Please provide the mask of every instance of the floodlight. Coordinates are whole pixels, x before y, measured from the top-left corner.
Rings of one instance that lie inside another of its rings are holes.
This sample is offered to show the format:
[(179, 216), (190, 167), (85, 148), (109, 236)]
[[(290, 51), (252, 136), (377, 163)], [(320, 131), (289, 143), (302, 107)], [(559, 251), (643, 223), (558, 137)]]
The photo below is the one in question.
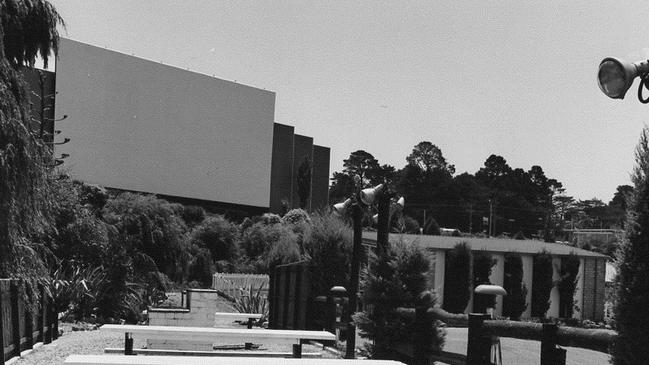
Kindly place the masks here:
[(502, 295), (507, 295), (507, 294), (506, 290), (502, 287), (497, 285), (489, 285), (483, 284), (477, 286), (474, 291), (477, 294), (481, 294)]
[(348, 199), (341, 203), (338, 203), (334, 205), (333, 206), (334, 213), (335, 213), (340, 216), (344, 215), (347, 208), (351, 205), (352, 201), (349, 197)]
[(405, 206), (405, 198), (403, 197), (401, 197), (397, 200), (396, 205), (397, 205), (399, 209), (403, 209)]
[(363, 189), (360, 193), (360, 200), (366, 205), (372, 205), (377, 195), (383, 190), (384, 186), (383, 184), (380, 184), (372, 188)]
[[(635, 78), (639, 76), (643, 77), (649, 73), (649, 61), (643, 61), (634, 63), (630, 63), (620, 59), (614, 58), (604, 58), (599, 65), (598, 78), (598, 85), (604, 94), (613, 99), (623, 99), (627, 91), (631, 86)], [(640, 88), (643, 88), (641, 83)]]

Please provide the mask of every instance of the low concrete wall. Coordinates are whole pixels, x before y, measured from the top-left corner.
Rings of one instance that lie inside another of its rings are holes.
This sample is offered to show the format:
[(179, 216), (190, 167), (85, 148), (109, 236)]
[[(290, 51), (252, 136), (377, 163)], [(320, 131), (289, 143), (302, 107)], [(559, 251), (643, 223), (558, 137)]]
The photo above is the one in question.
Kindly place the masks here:
[[(148, 308), (149, 325), (190, 327), (211, 327), (215, 326), (215, 312), (236, 312), (215, 290), (203, 289), (188, 289), (186, 292), (186, 298), (187, 308)], [(202, 343), (194, 341), (182, 341), (169, 339), (167, 340), (147, 340), (147, 348), (152, 349), (204, 350), (212, 350), (214, 344), (210, 343)], [(226, 327), (234, 324), (220, 321), (216, 325)]]

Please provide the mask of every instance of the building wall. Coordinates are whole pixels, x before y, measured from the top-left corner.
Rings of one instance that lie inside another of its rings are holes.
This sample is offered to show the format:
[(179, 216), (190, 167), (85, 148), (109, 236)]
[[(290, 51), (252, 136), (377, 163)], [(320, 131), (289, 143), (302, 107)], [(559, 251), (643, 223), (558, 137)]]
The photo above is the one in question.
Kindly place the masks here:
[[(300, 165), (307, 159), (308, 159), (313, 167), (313, 138), (311, 137), (296, 134), (294, 135), (293, 156), (293, 175), (292, 182), (293, 180), (292, 189), (292, 208), (300, 208), (300, 201), (298, 193), (298, 189), (297, 178)], [(305, 209), (310, 210), (311, 199), (308, 199)]]
[(533, 255), (521, 255), (523, 272), (523, 283), (527, 289), (526, 298), (527, 307), (520, 317), (524, 318), (531, 318), (531, 310), (533, 282)]
[(273, 148), (271, 174), (270, 201), (270, 212), (278, 214), (282, 212), (282, 200), (287, 200), (289, 209), (292, 205), (291, 198), (292, 198), (293, 168), (294, 127), (286, 125), (275, 123), (273, 133)]
[(66, 39), (61, 39), (56, 67), (56, 109), (58, 114), (68, 114), (70, 118), (59, 124), (64, 136), (71, 138), (71, 142), (56, 149), (57, 153), (71, 154), (65, 165), (76, 179), (114, 188), (259, 207), (269, 208), (275, 97), (274, 93), (126, 55)]
[(330, 148), (316, 145), (313, 145), (313, 164), (312, 181), (311, 204), (311, 209), (314, 210), (323, 209), (327, 207), (329, 203), (328, 199), (329, 183), (330, 155)]

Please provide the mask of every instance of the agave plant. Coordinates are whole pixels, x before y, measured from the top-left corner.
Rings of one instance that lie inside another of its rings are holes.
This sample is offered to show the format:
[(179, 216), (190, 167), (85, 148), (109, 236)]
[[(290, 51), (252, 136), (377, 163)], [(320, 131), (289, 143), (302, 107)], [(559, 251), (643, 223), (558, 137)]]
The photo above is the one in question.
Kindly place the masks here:
[(262, 324), (267, 320), (269, 312), (268, 301), (266, 296), (262, 295), (263, 284), (256, 289), (251, 286), (246, 290), (245, 288), (240, 288), (240, 296), (238, 296), (233, 304), (234, 308), (240, 313), (249, 313), (262, 314), (262, 316), (257, 323)]
[(74, 262), (69, 265), (61, 265), (52, 273), (49, 285), (49, 290), (56, 306), (58, 312), (62, 312), (69, 311), (70, 314), (80, 319), (84, 318), (92, 312), (96, 306), (96, 302), (105, 286), (106, 282), (106, 275), (102, 267), (93, 267), (83, 266)]

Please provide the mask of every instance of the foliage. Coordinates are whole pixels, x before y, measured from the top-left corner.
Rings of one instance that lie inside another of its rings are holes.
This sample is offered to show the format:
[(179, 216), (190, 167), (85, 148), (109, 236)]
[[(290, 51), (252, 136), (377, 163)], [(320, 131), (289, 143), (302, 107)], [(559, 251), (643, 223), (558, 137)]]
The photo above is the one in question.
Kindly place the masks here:
[(516, 254), (505, 254), (504, 275), (504, 288), (507, 292), (507, 295), (503, 297), (503, 315), (515, 320), (519, 319), (522, 314), (526, 309), (528, 305), (526, 302), (527, 289), (523, 281), (523, 269), (522, 258)]
[[(363, 279), (361, 286), (364, 311), (354, 315), (354, 321), (357, 325), (361, 337), (371, 339), (373, 344), (365, 348), (371, 357), (377, 359), (397, 359), (396, 346), (403, 343), (410, 343), (418, 339), (413, 338), (414, 330), (417, 324), (398, 315), (396, 310), (400, 307), (412, 308), (418, 305), (424, 305), (427, 309), (435, 305), (434, 296), (430, 296), (430, 300), (424, 304), (418, 301), (420, 294), (428, 288), (427, 273), (430, 264), (426, 255), (423, 250), (414, 245), (407, 245), (402, 242), (395, 242), (384, 251), (380, 251), (379, 256), (372, 255), (369, 269), (364, 272)], [(435, 322), (426, 327), (427, 332), (425, 337), (429, 339), (428, 348), (429, 353), (440, 351), (443, 345), (444, 335), (437, 327)]]
[(305, 255), (312, 268), (312, 289), (315, 295), (326, 295), (331, 287), (338, 285), (349, 287), (349, 269), (351, 265), (351, 259), (353, 248), (353, 234), (352, 229), (348, 224), (333, 213), (326, 213), (318, 212), (312, 217), (310, 235), (305, 245)]
[(460, 242), (454, 246), (452, 250), (447, 251), (446, 255), (445, 270), (445, 279), (443, 308), (450, 313), (464, 313), (466, 307), (470, 299), (471, 281), (471, 268), (472, 254), (470, 246), (467, 242)]
[(560, 296), (559, 303), (559, 316), (563, 318), (571, 318), (573, 314), (574, 304), (574, 296), (577, 284), (580, 264), (580, 259), (574, 254), (569, 255), (561, 258), (560, 278), (557, 284)]
[(649, 357), (649, 347), (646, 342), (649, 337), (649, 273), (649, 244), (649, 182), (649, 128), (645, 126), (636, 150), (636, 164), (632, 176), (634, 187), (634, 192), (628, 204), (630, 213), (627, 218), (626, 231), (626, 237), (616, 253), (616, 261), (618, 272), (616, 280), (617, 292), (617, 304), (614, 310), (618, 334), (612, 352), (612, 363), (616, 365), (637, 364), (644, 363)]
[[(181, 281), (187, 274), (189, 258), (187, 256), (187, 241), (185, 237), (186, 227), (184, 222), (177, 214), (178, 206), (150, 195), (139, 195), (127, 192), (119, 194), (116, 198), (110, 200), (103, 209), (103, 216), (106, 222), (115, 226), (122, 236), (122, 243), (130, 250), (136, 250), (151, 258), (158, 270), (174, 280)], [(140, 267), (136, 266), (136, 270)]]
[(311, 184), (312, 166), (311, 161), (306, 156), (298, 168), (296, 179), (298, 198), (299, 196), (299, 204), (300, 208), (304, 209), (307, 205), (309, 196), (311, 192)]
[(455, 172), (455, 167), (448, 164), (442, 154), (441, 150), (435, 145), (427, 141), (422, 141), (414, 147), (410, 155), (406, 158), (407, 164), (418, 166), (420, 169), (425, 171), (442, 170), (447, 171), (449, 175), (453, 175)]
[(305, 210), (301, 209), (291, 209), (293, 210), (288, 211), (281, 219), (283, 223), (294, 224), (305, 222), (310, 222), (310, 218), (308, 213)]
[(182, 211), (181, 216), (183, 220), (188, 227), (194, 227), (199, 224), (200, 224), (205, 220), (206, 216), (205, 209), (199, 206), (189, 205), (191, 206), (184, 206)]
[(412, 217), (405, 215), (404, 214), (403, 219), (404, 233), (411, 234), (419, 234), (420, 232), (420, 226), (416, 219)]
[(209, 250), (211, 260), (214, 262), (225, 261), (233, 262), (237, 260), (239, 256), (239, 232), (237, 226), (222, 216), (218, 215), (208, 217), (196, 226), (190, 233), (190, 242), (195, 245), (201, 248), (205, 248)]
[[(489, 278), (491, 275), (493, 266), (497, 265), (497, 260), (495, 259), (488, 253), (483, 251), (478, 251), (473, 254), (473, 286), (474, 288), (482, 284), (491, 284)], [(495, 308), (496, 298), (494, 295), (474, 294), (473, 311), (475, 313), (486, 313), (486, 308)]]
[(2, 25), (2, 45), (3, 53), (2, 58), (7, 59), (13, 68), (23, 65), (33, 66), (37, 56), (43, 59), (45, 68), (47, 68), (50, 51), (57, 53), (59, 37), (56, 25), (66, 25), (54, 7), (46, 0), (3, 0), (0, 4), (0, 21)]
[(267, 320), (269, 313), (269, 307), (267, 298), (262, 295), (263, 284), (259, 288), (255, 289), (251, 286), (247, 289), (240, 289), (241, 295), (235, 298), (235, 301), (232, 306), (240, 313), (247, 313), (262, 314), (262, 316), (257, 323), (261, 325), (263, 323)]
[(89, 317), (90, 314), (94, 314), (99, 299), (106, 284), (106, 275), (102, 266), (83, 266), (78, 262), (72, 261), (66, 264), (62, 264), (52, 273), (51, 278), (47, 283), (58, 313), (67, 311), (72, 315), (73, 319), (82, 320)]
[(266, 224), (262, 221), (252, 225), (242, 233), (241, 246), (243, 252), (241, 270), (256, 273), (269, 273), (271, 268), (277, 265), (299, 261), (301, 257), (298, 242), (298, 237), (291, 229), (291, 228), (281, 224)]
[(531, 315), (534, 317), (545, 318), (546, 313), (550, 306), (550, 294), (554, 285), (553, 278), (552, 256), (546, 251), (542, 251), (533, 256), (533, 273), (532, 296), (532, 302)]

